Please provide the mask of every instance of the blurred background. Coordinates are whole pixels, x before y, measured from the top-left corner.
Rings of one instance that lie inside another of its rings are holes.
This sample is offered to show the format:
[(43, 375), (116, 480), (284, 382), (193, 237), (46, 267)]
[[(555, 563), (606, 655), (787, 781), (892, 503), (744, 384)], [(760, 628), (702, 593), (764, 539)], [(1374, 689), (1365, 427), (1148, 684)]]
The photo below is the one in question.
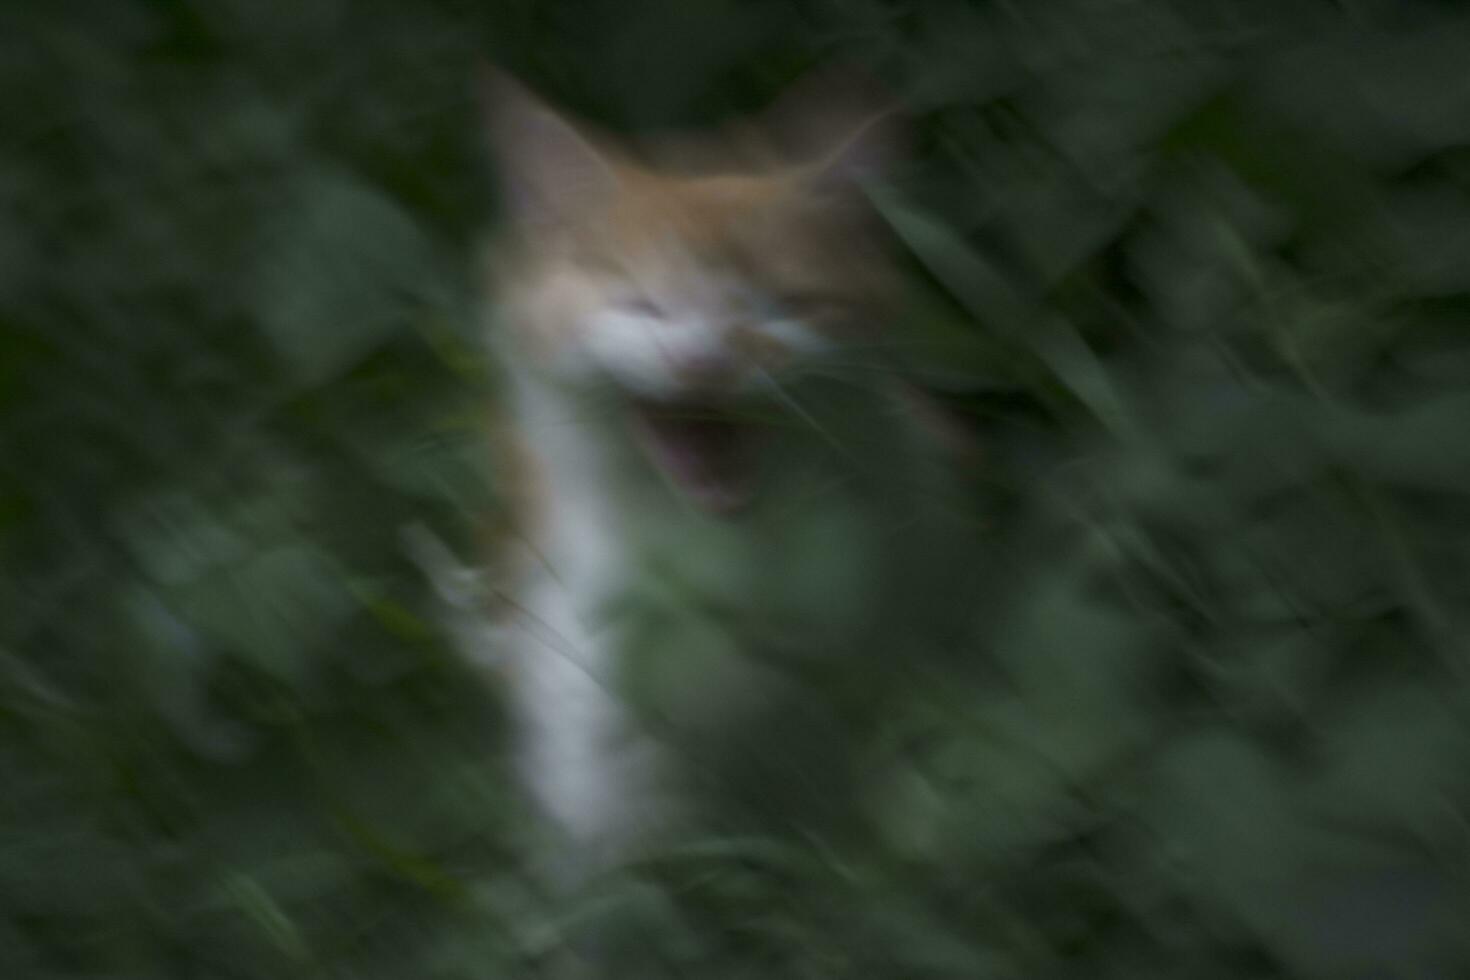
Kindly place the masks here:
[[(1470, 19), (1458, 4), (1388, 0), (591, 0), (587, 1), (55, 0), (0, 8), (0, 977), (532, 978), (560, 935), (614, 921), (635, 978), (1461, 977), (1470, 975), (1470, 605)], [(916, 119), (917, 159), (878, 203), (904, 252), (915, 372), (975, 428), (984, 451), (971, 488), (985, 543), (972, 560), (976, 602), (942, 658), (913, 664), (899, 694), (861, 718), (853, 758), (868, 774), (861, 845), (829, 848), (798, 811), (760, 839), (712, 833), (589, 899), (544, 896), (522, 871), (523, 813), (500, 762), (501, 709), (456, 657), (431, 589), (402, 546), (404, 527), (429, 529), (467, 562), (496, 497), (482, 438), (494, 388), (481, 351), (474, 247), (496, 215), (471, 80), (481, 57), (507, 66), (561, 102), (614, 128), (706, 124), (762, 104), (810, 67), (833, 59), (864, 66), (899, 94)]]

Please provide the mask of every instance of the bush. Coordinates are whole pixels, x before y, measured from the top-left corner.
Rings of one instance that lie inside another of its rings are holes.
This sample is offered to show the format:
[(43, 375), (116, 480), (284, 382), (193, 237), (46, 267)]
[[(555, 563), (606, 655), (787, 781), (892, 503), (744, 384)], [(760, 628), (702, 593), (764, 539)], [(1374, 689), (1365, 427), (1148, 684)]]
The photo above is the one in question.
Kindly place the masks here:
[[(609, 921), (633, 977), (1456, 976), (1467, 968), (1465, 649), (1470, 513), (1470, 274), (1463, 259), (1470, 230), (1470, 23), (1452, 4), (1046, 0), (1031, 3), (765, 2), (322, 4), (75, 0), (0, 12), (0, 576), (0, 974), (7, 976), (527, 976), (558, 933)], [(617, 126), (700, 123), (759, 104), (812, 64), (835, 58), (869, 65), (914, 109), (920, 163), (877, 202), (908, 254), (913, 368), (983, 435), (986, 461), (973, 489), (986, 540), (973, 562), (977, 609), (945, 661), (917, 666), (898, 697), (858, 719), (874, 823), (860, 847), (778, 830), (756, 838), (711, 833), (573, 905), (538, 894), (520, 869), (526, 818), (504, 775), (498, 706), (458, 659), (401, 531), (425, 526), (468, 558), (495, 497), (479, 437), (494, 388), (480, 361), (474, 241), (494, 215), (468, 78), (486, 52), (585, 113)]]

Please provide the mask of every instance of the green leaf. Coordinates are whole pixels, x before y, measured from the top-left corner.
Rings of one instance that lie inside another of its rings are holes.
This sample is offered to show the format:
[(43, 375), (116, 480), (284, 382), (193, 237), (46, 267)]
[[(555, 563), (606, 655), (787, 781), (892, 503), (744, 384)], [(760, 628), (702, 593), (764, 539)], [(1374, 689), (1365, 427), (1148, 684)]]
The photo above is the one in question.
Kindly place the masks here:
[(428, 304), (441, 301), (439, 271), (431, 244), (412, 217), (379, 192), (343, 172), (321, 171), (300, 178), (292, 196), (276, 219), (273, 233), (262, 246), (256, 284), (262, 326), (290, 369), (303, 381), (311, 384), (338, 375), (367, 352), (407, 326), (410, 316)]

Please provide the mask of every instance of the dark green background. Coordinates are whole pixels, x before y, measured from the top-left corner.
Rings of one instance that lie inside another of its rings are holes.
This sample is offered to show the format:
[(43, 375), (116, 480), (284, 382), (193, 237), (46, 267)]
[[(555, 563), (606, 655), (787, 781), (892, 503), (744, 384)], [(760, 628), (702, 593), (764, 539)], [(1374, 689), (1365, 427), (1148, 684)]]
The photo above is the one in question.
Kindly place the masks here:
[[(630, 958), (623, 975), (774, 978), (1457, 977), (1470, 973), (1470, 745), (1466, 736), (1470, 499), (1470, 21), (1455, 3), (1131, 0), (489, 3), (21, 0), (0, 13), (0, 977), (528, 977), (559, 934), (597, 928)], [(524, 818), (499, 762), (500, 710), (456, 661), (401, 529), (426, 526), (468, 561), (495, 494), (479, 437), (493, 386), (478, 347), (473, 244), (494, 214), (470, 78), (485, 55), (612, 127), (703, 123), (761, 104), (814, 63), (863, 64), (913, 107), (917, 158), (879, 205), (904, 248), (913, 289), (904, 324), (914, 370), (973, 422), (985, 451), (972, 488), (985, 540), (972, 559), (976, 609), (943, 657), (900, 661), (901, 693), (872, 708), (853, 761), (867, 774), (864, 833), (835, 844), (799, 809), (759, 838), (716, 829), (577, 901), (541, 896), (521, 870)]]

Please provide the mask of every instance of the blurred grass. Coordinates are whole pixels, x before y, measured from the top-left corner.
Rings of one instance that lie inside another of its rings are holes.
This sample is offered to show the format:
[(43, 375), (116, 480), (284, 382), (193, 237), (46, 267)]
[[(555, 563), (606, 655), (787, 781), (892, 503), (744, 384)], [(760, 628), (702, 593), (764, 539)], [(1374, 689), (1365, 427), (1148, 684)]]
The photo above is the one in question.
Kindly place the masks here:
[[(556, 932), (611, 920), (631, 977), (1455, 977), (1468, 969), (1466, 597), (1470, 556), (1470, 265), (1470, 22), (1455, 4), (1046, 0), (1026, 4), (941, 2), (339, 3), (70, 1), (0, 10), (0, 835), (0, 977), (527, 977)], [(573, 907), (536, 894), (519, 866), (526, 822), (501, 770), (497, 707), (452, 654), (399, 530), (422, 522), (466, 554), (494, 496), (478, 437), (491, 386), (479, 363), (472, 241), (493, 213), (467, 78), (487, 51), (570, 104), (616, 125), (700, 122), (761, 103), (809, 64), (833, 57), (870, 65), (915, 107), (921, 162), (880, 204), (911, 262), (913, 366), (985, 434), (986, 460), (974, 489), (987, 543), (971, 564), (976, 609), (944, 657), (903, 660), (894, 696), (845, 708), (867, 800), (861, 844), (837, 845), (799, 808), (758, 838), (711, 832)]]

